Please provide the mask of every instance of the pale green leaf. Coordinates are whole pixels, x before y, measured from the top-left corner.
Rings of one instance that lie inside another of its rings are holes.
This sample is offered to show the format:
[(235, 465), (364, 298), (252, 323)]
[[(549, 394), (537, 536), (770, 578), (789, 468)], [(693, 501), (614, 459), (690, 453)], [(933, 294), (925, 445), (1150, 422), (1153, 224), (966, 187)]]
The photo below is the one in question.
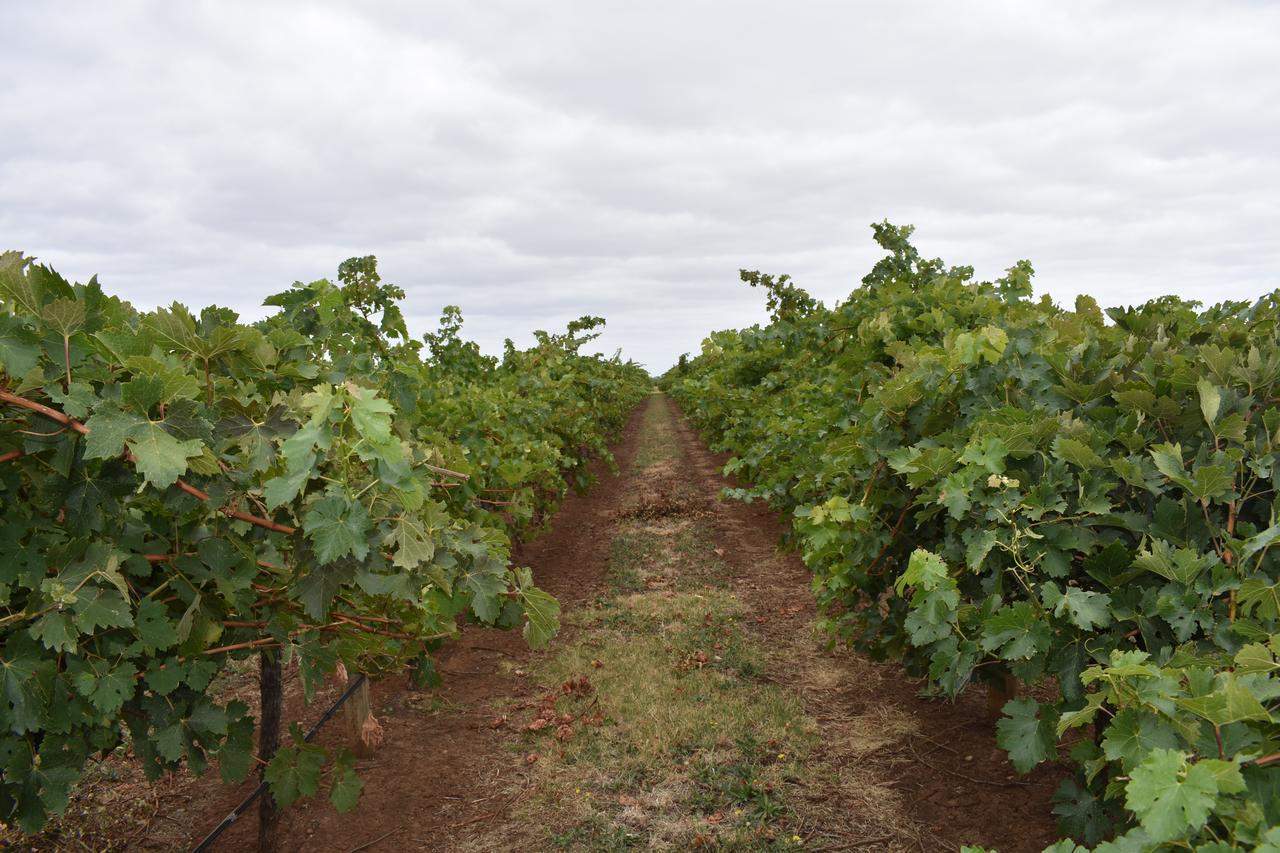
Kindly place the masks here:
[(1221, 390), (1207, 380), (1202, 378), (1197, 383), (1201, 411), (1207, 424), (1212, 428), (1218, 417), (1222, 400)]
[(411, 568), (429, 562), (435, 554), (435, 544), (430, 531), (422, 519), (403, 515), (394, 518), (386, 540), (394, 549), (393, 565), (404, 568)]

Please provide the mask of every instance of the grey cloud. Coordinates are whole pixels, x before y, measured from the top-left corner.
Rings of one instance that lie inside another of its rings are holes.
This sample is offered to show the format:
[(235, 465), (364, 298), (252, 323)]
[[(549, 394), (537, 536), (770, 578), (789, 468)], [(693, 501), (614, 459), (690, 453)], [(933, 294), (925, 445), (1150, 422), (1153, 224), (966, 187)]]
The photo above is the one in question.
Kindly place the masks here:
[(904, 3), (875, 7), (835, 2), (610, 4), (597, 2), (168, 4), (140, 1), (49, 11), (42, 4), (7, 4), (0, 16), (13, 38), (0, 58), (0, 108), (0, 243), (40, 255), (73, 278), (93, 274), (137, 304), (218, 302), (260, 317), (262, 297), (297, 280), (330, 276), (348, 255), (377, 253), (385, 277), (406, 287), (414, 332), (431, 329), (445, 303), (462, 306), (469, 331), (490, 352), (587, 312), (611, 321), (600, 343), (662, 370), (710, 330), (763, 320), (762, 297), (736, 280), (739, 266), (789, 273), (828, 303), (845, 298), (877, 256), (866, 225), (882, 219), (916, 224), (920, 249), (995, 277), (1020, 257), (1034, 261), (1039, 287), (1064, 302), (1089, 291), (1111, 305), (1171, 292), (1205, 301), (1255, 297), (1279, 285), (1280, 81), (1271, 56), (1280, 33), (1280, 7), (1258, 3)]

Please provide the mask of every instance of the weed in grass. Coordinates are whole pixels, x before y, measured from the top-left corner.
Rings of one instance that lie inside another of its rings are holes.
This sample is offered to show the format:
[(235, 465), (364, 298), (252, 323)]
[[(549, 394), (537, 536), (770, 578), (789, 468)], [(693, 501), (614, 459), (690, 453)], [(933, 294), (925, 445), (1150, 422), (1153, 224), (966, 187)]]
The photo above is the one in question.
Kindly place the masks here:
[(636, 849), (642, 846), (642, 835), (629, 827), (614, 825), (599, 815), (592, 815), (563, 833), (552, 835), (551, 842), (559, 849), (581, 849), (585, 847), (590, 850), (606, 853)]

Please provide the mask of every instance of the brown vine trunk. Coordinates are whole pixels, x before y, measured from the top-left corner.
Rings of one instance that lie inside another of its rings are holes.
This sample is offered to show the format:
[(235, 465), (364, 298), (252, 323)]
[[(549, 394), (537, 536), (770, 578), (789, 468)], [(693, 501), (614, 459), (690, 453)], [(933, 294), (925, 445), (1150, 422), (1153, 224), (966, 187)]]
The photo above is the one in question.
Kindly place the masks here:
[(1011, 700), (1017, 697), (1018, 687), (1018, 682), (1012, 675), (1007, 672), (997, 676), (988, 683), (988, 705), (987, 710), (989, 718), (993, 721), (1001, 719), (1003, 706)]
[[(259, 739), (259, 756), (263, 763), (263, 772), (265, 775), (265, 762), (269, 762), (279, 746), (282, 709), (282, 668), (279, 655), (275, 650), (265, 650), (260, 653), (260, 687), (261, 705)], [(278, 846), (279, 807), (268, 787), (260, 799), (258, 843), (259, 853), (276, 853)]]

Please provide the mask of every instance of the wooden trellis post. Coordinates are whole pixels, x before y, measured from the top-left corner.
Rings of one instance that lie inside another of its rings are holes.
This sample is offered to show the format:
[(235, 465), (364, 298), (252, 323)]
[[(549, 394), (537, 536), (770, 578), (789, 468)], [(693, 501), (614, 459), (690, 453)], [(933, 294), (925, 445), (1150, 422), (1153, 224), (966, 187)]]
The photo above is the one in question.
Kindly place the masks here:
[(344, 715), (348, 744), (357, 758), (370, 758), (383, 740), (383, 731), (381, 726), (373, 715), (371, 705), (371, 692), (367, 677), (347, 701), (344, 707)]

